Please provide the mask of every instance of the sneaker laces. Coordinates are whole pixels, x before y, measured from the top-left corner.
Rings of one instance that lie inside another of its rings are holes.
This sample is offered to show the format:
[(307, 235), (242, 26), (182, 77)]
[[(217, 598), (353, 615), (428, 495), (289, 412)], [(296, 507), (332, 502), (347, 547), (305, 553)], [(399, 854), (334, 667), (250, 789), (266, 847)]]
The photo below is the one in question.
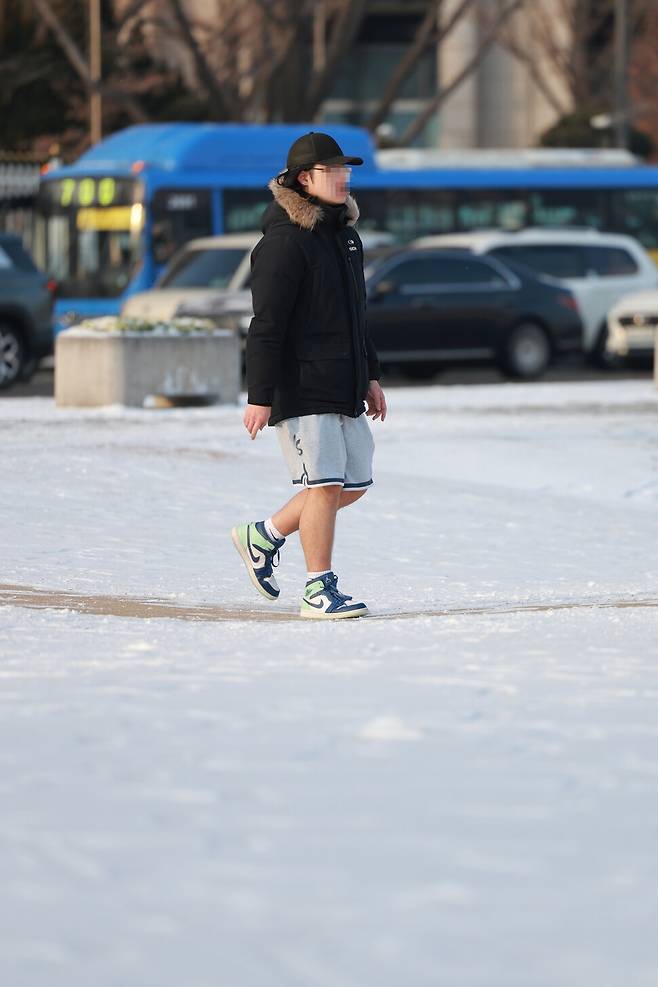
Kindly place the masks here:
[(263, 577), (267, 578), (272, 575), (273, 569), (279, 566), (280, 560), (280, 550), (275, 548), (268, 550), (262, 550), (267, 557), (267, 561), (263, 565), (260, 571)]
[(337, 589), (337, 574), (332, 573), (327, 577), (326, 584), (326, 590), (339, 604), (343, 604), (352, 599), (352, 596), (344, 594)]

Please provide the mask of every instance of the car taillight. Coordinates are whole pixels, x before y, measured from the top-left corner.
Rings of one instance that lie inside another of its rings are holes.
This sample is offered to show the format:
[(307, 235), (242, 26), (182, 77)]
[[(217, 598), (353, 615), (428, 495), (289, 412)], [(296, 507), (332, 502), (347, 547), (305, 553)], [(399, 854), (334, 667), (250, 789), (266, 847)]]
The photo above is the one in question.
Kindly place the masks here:
[(562, 293), (558, 295), (557, 300), (559, 304), (568, 309), (577, 313), (578, 307), (575, 297), (570, 294)]
[(53, 279), (49, 279), (46, 284), (47, 290), (54, 296), (56, 293), (58, 286), (57, 282)]

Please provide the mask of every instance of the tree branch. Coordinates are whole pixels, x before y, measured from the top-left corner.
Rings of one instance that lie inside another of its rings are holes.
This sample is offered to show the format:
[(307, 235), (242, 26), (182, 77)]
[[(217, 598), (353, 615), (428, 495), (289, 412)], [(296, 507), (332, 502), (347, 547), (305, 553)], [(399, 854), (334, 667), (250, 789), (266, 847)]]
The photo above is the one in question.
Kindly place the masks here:
[(366, 125), (370, 131), (374, 131), (385, 119), (402, 85), (416, 65), (430, 43), (439, 45), (474, 4), (478, 0), (463, 0), (437, 34), (436, 29), (437, 14), (442, 0), (434, 0), (419, 27), (411, 47), (407, 50), (390, 78), (380, 103)]
[(135, 0), (122, 12), (121, 16), (117, 19), (116, 24), (117, 30), (119, 30), (132, 19), (138, 15), (144, 7), (152, 1), (150, 0)]
[[(90, 92), (92, 88), (92, 80), (87, 62), (74, 41), (52, 8), (47, 0), (32, 0), (37, 11), (54, 36), (69, 62), (80, 77)], [(112, 96), (121, 102), (132, 119), (136, 122), (145, 122), (147, 117), (138, 101), (133, 97), (118, 91), (101, 82), (100, 87), (101, 93)]]
[(48, 0), (32, 0), (37, 11), (50, 30), (72, 66), (88, 87), (91, 83), (90, 73), (86, 60), (70, 35), (64, 27), (57, 15), (50, 6)]
[[(272, 78), (279, 70), (289, 55), (299, 35), (299, 20), (292, 19), (287, 22), (283, 32), (283, 39), (280, 43), (277, 51), (272, 51), (268, 61), (264, 61), (253, 77), (252, 84), (252, 90), (249, 96), (246, 111), (253, 112), (263, 94), (271, 83)], [(268, 35), (268, 42), (272, 36)]]
[(476, 68), (485, 54), (497, 38), (499, 30), (512, 14), (522, 6), (525, 0), (514, 0), (506, 6), (491, 24), (474, 54), (445, 88), (439, 92), (427, 106), (407, 128), (400, 139), (399, 144), (403, 146), (408, 146), (423, 129), (431, 118), (446, 100)]
[(319, 106), (325, 97), (335, 73), (336, 68), (340, 60), (353, 43), (364, 16), (368, 0), (343, 0), (340, 10), (335, 20), (327, 48), (326, 61), (322, 69), (313, 74), (304, 101), (305, 116), (313, 119)]
[(169, 4), (180, 32), (180, 36), (193, 58), (199, 81), (214, 105), (216, 119), (240, 119), (240, 109), (236, 101), (230, 98), (226, 92), (220, 85), (205, 56), (194, 37), (191, 27), (182, 7), (181, 0), (169, 0)]
[(546, 76), (540, 59), (537, 58), (532, 43), (529, 47), (512, 32), (512, 24), (509, 30), (499, 34), (499, 41), (508, 52), (518, 61), (524, 65), (530, 77), (556, 114), (560, 116), (567, 112), (568, 107), (559, 97), (551, 87)]

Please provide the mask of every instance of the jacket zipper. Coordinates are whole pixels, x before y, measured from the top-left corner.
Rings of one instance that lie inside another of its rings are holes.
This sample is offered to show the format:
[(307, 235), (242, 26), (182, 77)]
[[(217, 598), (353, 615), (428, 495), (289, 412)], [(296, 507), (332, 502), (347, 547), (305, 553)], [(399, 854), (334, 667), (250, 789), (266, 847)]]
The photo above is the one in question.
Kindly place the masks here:
[[(354, 289), (354, 304), (350, 305), (352, 345), (353, 351), (358, 358), (358, 345), (360, 341), (358, 338), (359, 314), (357, 310), (357, 306), (359, 301), (359, 293), (355, 275), (351, 263), (343, 257), (343, 253), (340, 247), (342, 244), (342, 238), (339, 232), (334, 235), (339, 256), (339, 264), (344, 268), (346, 265), (349, 269), (351, 278)], [(359, 372), (358, 370), (359, 362), (355, 360), (355, 391), (354, 412), (358, 411), (361, 401), (359, 397)], [(364, 342), (363, 355), (367, 357)]]

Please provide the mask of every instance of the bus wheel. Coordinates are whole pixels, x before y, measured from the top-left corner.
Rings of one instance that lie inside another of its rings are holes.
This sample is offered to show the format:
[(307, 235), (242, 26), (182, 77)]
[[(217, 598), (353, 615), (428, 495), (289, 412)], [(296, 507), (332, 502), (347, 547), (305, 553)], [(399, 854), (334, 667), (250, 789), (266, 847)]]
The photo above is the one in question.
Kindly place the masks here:
[(532, 380), (543, 376), (551, 362), (551, 345), (545, 330), (535, 323), (527, 322), (517, 326), (512, 330), (507, 339), (501, 364), (503, 370), (511, 379)]
[(0, 322), (0, 390), (8, 389), (21, 378), (26, 362), (27, 356), (24, 343), (20, 332), (10, 324)]

